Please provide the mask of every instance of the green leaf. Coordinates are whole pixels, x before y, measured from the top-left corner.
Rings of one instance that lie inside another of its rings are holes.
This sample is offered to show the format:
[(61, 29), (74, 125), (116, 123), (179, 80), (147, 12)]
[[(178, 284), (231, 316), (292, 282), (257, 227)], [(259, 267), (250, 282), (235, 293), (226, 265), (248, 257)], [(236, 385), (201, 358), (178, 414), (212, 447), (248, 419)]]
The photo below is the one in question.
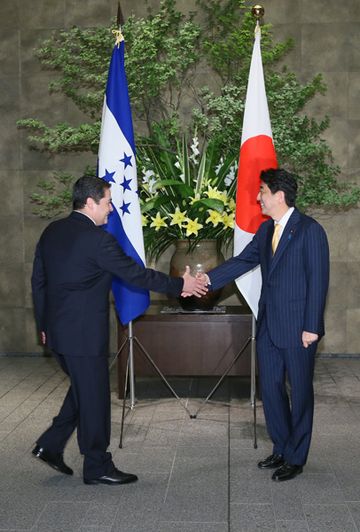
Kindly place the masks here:
[(224, 210), (224, 204), (221, 200), (215, 199), (203, 199), (198, 202), (199, 203), (209, 208), (217, 211), (221, 214)]

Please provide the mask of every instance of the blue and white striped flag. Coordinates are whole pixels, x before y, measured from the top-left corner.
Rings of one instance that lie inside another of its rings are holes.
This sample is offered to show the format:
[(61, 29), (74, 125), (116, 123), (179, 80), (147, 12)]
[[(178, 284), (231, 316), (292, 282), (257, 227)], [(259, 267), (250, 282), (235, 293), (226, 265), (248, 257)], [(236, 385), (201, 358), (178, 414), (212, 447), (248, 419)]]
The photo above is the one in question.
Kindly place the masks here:
[[(124, 40), (119, 46), (115, 45), (113, 50), (110, 64), (102, 118), (98, 164), (98, 176), (111, 183), (112, 202), (114, 209), (109, 217), (106, 229), (115, 236), (125, 253), (133, 258), (137, 263), (145, 266), (145, 256), (138, 191), (135, 155), (135, 147), (131, 112), (124, 61)], [(125, 325), (145, 312), (150, 303), (149, 292), (126, 284), (118, 278), (114, 278), (112, 286), (117, 312), (121, 322)]]

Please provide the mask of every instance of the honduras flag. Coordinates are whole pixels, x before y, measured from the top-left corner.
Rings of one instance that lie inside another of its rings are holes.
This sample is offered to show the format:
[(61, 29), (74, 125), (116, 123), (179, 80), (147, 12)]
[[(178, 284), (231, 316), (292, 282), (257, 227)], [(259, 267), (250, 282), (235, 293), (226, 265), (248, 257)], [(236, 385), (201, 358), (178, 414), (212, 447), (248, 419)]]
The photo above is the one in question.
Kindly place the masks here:
[[(124, 40), (119, 45), (115, 45), (112, 54), (103, 109), (99, 150), (98, 171), (98, 176), (111, 184), (112, 201), (114, 210), (109, 216), (106, 230), (113, 234), (126, 254), (134, 259), (139, 264), (145, 267), (145, 255), (138, 193), (134, 138), (131, 113), (124, 62)], [(121, 322), (125, 325), (145, 312), (150, 303), (149, 292), (129, 285), (118, 278), (114, 278), (112, 286), (117, 312)]]

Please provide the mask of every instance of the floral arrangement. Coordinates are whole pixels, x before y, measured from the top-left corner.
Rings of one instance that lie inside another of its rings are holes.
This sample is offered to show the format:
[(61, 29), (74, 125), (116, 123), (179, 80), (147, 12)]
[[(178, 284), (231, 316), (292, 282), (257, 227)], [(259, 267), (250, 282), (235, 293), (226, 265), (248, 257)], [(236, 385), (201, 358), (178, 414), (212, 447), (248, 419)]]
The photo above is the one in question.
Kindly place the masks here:
[(213, 144), (209, 143), (200, 147), (196, 134), (189, 146), (185, 136), (178, 142), (175, 150), (166, 145), (166, 141), (158, 136), (155, 140), (138, 145), (138, 167), (140, 199), (142, 215), (145, 246), (150, 257), (157, 257), (168, 247), (178, 239), (189, 239), (189, 250), (203, 239), (216, 239), (222, 244), (227, 244), (232, 240), (234, 226), (237, 159), (232, 156), (224, 159)]

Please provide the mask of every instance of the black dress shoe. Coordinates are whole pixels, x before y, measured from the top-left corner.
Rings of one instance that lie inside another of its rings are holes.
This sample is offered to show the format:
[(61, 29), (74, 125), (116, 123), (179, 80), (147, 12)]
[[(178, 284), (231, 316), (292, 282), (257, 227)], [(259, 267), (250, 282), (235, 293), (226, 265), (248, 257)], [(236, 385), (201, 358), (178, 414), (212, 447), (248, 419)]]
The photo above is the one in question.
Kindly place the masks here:
[(303, 467), (299, 465), (293, 465), (286, 463), (285, 464), (275, 471), (272, 476), (272, 480), (277, 481), (284, 481), (289, 480), (302, 473), (303, 469)]
[(84, 478), (84, 484), (104, 484), (113, 485), (126, 484), (134, 482), (138, 480), (137, 476), (133, 474), (123, 472), (115, 468), (110, 474), (102, 476), (97, 478), (91, 479)]
[(283, 465), (285, 461), (282, 455), (276, 454), (272, 454), (265, 459), (261, 461), (258, 463), (258, 467), (262, 469), (271, 469), (278, 468)]
[(32, 452), (33, 455), (38, 458), (47, 463), (51, 467), (56, 470), (67, 475), (73, 475), (73, 470), (64, 463), (63, 456), (61, 453), (53, 453), (43, 448), (38, 445), (36, 445)]

